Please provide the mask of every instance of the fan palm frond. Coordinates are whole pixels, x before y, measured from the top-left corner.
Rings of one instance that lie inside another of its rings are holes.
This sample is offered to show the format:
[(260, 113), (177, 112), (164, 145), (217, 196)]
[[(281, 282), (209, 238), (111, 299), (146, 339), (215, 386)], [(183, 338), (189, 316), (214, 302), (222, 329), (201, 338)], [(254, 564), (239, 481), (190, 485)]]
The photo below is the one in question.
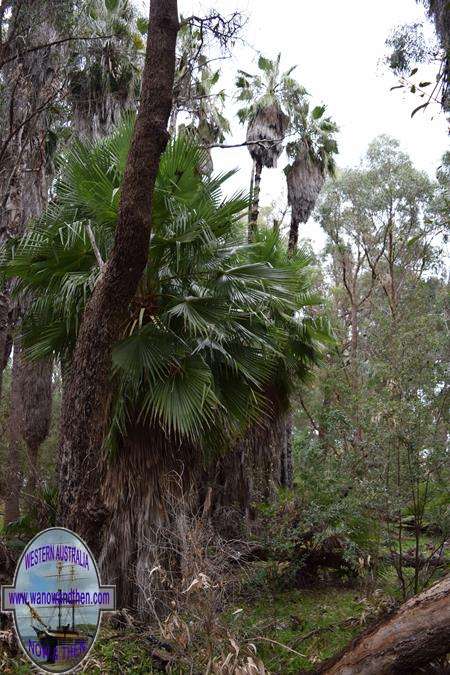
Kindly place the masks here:
[[(249, 202), (243, 193), (224, 199), (220, 190), (231, 173), (205, 177), (197, 170), (204, 153), (186, 134), (171, 142), (162, 156), (155, 188), (148, 264), (132, 304), (123, 310), (127, 315), (122, 338), (113, 349), (112, 375), (116, 383), (108, 441), (115, 446), (133, 422), (161, 427), (166, 434), (195, 441), (200, 446), (212, 437), (225, 439), (267, 412), (264, 388), (275, 376), (290, 378), (287, 362), (295, 357), (305, 374), (315, 361), (325, 339), (318, 326), (301, 318), (301, 309), (318, 300), (310, 293), (309, 256), (302, 250), (289, 259), (277, 234), (262, 233), (251, 246), (244, 241), (242, 219)], [(130, 142), (133, 120), (129, 115), (110, 138), (93, 143), (77, 143), (62, 157), (54, 202), (22, 241), (10, 241), (0, 260), (0, 274), (17, 280), (15, 293), (20, 294), (32, 290), (36, 299), (26, 323), (25, 352), (32, 359), (53, 355), (67, 362), (74, 347), (83, 311), (101, 272), (88, 231), (88, 226), (106, 264), (112, 247), (125, 161)]]

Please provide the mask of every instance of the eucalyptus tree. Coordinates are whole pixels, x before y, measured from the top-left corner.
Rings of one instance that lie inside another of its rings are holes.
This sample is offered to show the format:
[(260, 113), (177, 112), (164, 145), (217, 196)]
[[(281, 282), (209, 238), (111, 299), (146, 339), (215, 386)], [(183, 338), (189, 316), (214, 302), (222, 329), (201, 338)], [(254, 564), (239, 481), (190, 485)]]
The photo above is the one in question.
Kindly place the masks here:
[[(56, 7), (47, 0), (32, 0), (24, 13), (22, 3), (9, 2), (9, 10), (1, 14), (2, 46), (2, 67), (0, 73), (0, 83), (2, 87), (2, 105), (0, 111), (0, 243), (24, 233), (29, 220), (39, 216), (45, 207), (52, 174), (52, 161), (54, 110), (59, 106), (64, 79), (61, 51), (52, 49), (51, 44), (59, 38), (70, 3), (63, 1)], [(6, 367), (13, 342), (15, 354), (11, 392), (9, 466), (10, 479), (5, 521), (10, 520), (10, 506), (15, 515), (18, 511), (20, 476), (19, 447), (21, 434), (26, 442), (31, 470), (30, 475), (34, 474), (38, 448), (48, 433), (51, 409), (50, 381), (51, 377), (51, 363), (30, 364), (21, 356), (20, 341), (20, 321), (32, 298), (22, 298), (21, 304), (11, 303), (10, 298), (12, 281), (3, 286), (0, 298), (0, 369)]]
[[(220, 189), (230, 174), (206, 179), (196, 171), (204, 153), (183, 135), (169, 146), (162, 158), (156, 183), (152, 212), (153, 229), (146, 266), (129, 306), (125, 307), (121, 330), (113, 349), (114, 394), (109, 401), (107, 435), (103, 458), (98, 468), (101, 485), (100, 504), (105, 510), (101, 555), (104, 572), (119, 585), (122, 603), (137, 603), (143, 611), (145, 602), (136, 590), (149, 584), (148, 570), (152, 568), (152, 543), (157, 527), (166, 522), (165, 505), (172, 489), (169, 475), (178, 472), (185, 487), (200, 489), (203, 462), (213, 448), (225, 448), (232, 440), (270, 414), (265, 386), (290, 377), (286, 354), (291, 353), (304, 377), (317, 358), (324, 330), (321, 322), (298, 318), (298, 309), (315, 301), (308, 291), (307, 259), (290, 260), (280, 254), (281, 242), (273, 233), (252, 248), (242, 241), (240, 220), (248, 204), (242, 196), (223, 200)], [(27, 347), (30, 358), (53, 356), (71, 360), (84, 310), (110, 256), (118, 215), (118, 195), (133, 126), (129, 119), (111, 139), (93, 145), (79, 144), (66, 155), (54, 202), (47, 214), (12, 251), (3, 269), (6, 276), (19, 278), (17, 294), (33, 290), (37, 299), (27, 319)]]
[[(177, 66), (175, 76), (173, 104), (169, 126), (169, 132), (173, 136), (178, 132), (187, 133), (205, 147), (205, 161), (203, 166), (199, 167), (201, 171), (210, 174), (213, 170), (213, 165), (211, 153), (207, 146), (224, 142), (225, 136), (230, 130), (229, 122), (224, 115), (224, 111), (226, 96), (225, 91), (216, 87), (220, 78), (220, 68), (213, 69), (210, 64), (226, 57), (216, 55), (216, 49), (211, 56), (205, 43), (204, 31), (186, 21), (180, 28), (177, 44)], [(183, 121), (178, 125), (180, 115)]]
[[(361, 166), (345, 171), (325, 188), (318, 209), (318, 217), (328, 239), (326, 253), (329, 306), (337, 347), (329, 353), (326, 367), (319, 372), (314, 387), (302, 394), (305, 413), (301, 418), (311, 427), (310, 440), (305, 443), (305, 461), (310, 449), (333, 475), (351, 477), (342, 485), (344, 494), (359, 501), (373, 526), (388, 543), (395, 560), (400, 594), (405, 595), (418, 591), (428, 576), (422, 559), (426, 552), (422, 538), (425, 523), (435, 522), (435, 532), (442, 532), (443, 541), (448, 535), (448, 521), (441, 506), (448, 473), (448, 447), (444, 429), (447, 422), (448, 388), (445, 383), (446, 345), (444, 298), (448, 289), (444, 269), (445, 221), (443, 217), (443, 183), (435, 184), (412, 164), (395, 139), (383, 136), (372, 142)], [(416, 547), (408, 562), (404, 555), (405, 528), (408, 536), (414, 535)], [(405, 563), (413, 565), (413, 574), (408, 573)]]
[(272, 61), (260, 55), (258, 62), (259, 73), (254, 75), (239, 70), (236, 83), (239, 93), (238, 100), (244, 102), (244, 106), (237, 112), (241, 124), (247, 123), (246, 143), (253, 162), (251, 189), (252, 202), (249, 217), (249, 240), (253, 239), (257, 226), (261, 175), (263, 167), (276, 167), (277, 161), (283, 150), (283, 144), (290, 122), (290, 110), (293, 104), (300, 103), (306, 92), (291, 76), (295, 66), (281, 73), (280, 66), (281, 54)]
[[(447, 0), (416, 0), (424, 6), (428, 16), (434, 24), (437, 40), (426, 37), (422, 24), (418, 22), (396, 26), (385, 41), (388, 51), (385, 60), (386, 64), (399, 78), (399, 84), (391, 88), (410, 92), (420, 102), (411, 113), (412, 117), (420, 111), (426, 110), (431, 103), (438, 103), (445, 113), (449, 108), (450, 48), (450, 9)], [(430, 78), (428, 73), (423, 73), (421, 65), (435, 63), (435, 74)]]
[(298, 231), (299, 223), (306, 223), (313, 210), (327, 175), (333, 176), (335, 172), (335, 163), (334, 156), (338, 151), (335, 135), (338, 129), (330, 117), (325, 116), (325, 106), (316, 106), (311, 111), (309, 101), (306, 99), (293, 106), (291, 114), (291, 129), (295, 139), (288, 143), (286, 149), (288, 157), (293, 160), (292, 164), (288, 164), (285, 169), (288, 193), (288, 202), (291, 207), (291, 221), (289, 233), (288, 249), (291, 253), (296, 249), (298, 242)]

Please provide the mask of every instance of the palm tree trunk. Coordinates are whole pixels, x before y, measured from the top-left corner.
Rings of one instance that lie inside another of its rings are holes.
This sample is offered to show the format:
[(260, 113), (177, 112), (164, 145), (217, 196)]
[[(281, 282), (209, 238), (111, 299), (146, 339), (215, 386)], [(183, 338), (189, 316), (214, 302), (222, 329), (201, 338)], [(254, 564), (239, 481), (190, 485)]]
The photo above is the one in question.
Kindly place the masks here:
[(110, 515), (104, 533), (99, 561), (103, 578), (116, 585), (118, 606), (130, 608), (143, 618), (154, 613), (160, 616), (170, 610), (168, 595), (170, 573), (176, 575), (181, 563), (179, 553), (179, 544), (172, 539), (177, 527), (177, 521), (186, 517), (195, 501), (195, 467), (200, 465), (197, 453), (193, 447), (170, 438), (158, 427), (149, 428), (135, 422), (130, 429), (121, 449), (105, 463), (106, 468), (102, 483), (103, 499)]
[[(176, 0), (152, 0), (150, 7), (149, 33), (139, 109), (123, 182), (115, 240), (110, 257), (88, 303), (83, 316), (62, 404), (60, 455), (60, 489), (59, 522), (78, 531), (95, 551), (99, 546), (99, 532), (108, 513), (99, 493), (99, 486), (103, 473), (101, 452), (108, 418), (111, 395), (111, 354), (113, 346), (121, 334), (127, 307), (134, 296), (147, 262), (151, 225), (152, 195), (160, 158), (168, 139), (167, 126), (171, 108), (175, 65), (175, 48), (179, 25)], [(136, 476), (137, 480), (147, 480), (146, 476)]]
[(292, 215), (291, 217), (291, 221), (289, 233), (288, 248), (288, 252), (291, 256), (297, 250), (298, 240), (299, 221)]
[(242, 436), (229, 451), (214, 461), (207, 469), (202, 481), (203, 498), (211, 489), (212, 505), (210, 510), (214, 525), (225, 536), (237, 536), (247, 529), (255, 515), (253, 505), (258, 502), (271, 501), (275, 498), (277, 490), (282, 483), (283, 470), (282, 461), (286, 443), (285, 428), (285, 417), (276, 400), (272, 400), (272, 416), (263, 423), (253, 424)]
[(253, 241), (257, 228), (257, 224), (259, 213), (259, 205), (260, 189), (262, 168), (262, 164), (259, 160), (254, 160), (253, 171), (253, 189), (251, 203), (251, 208), (248, 229), (248, 240), (249, 242)]
[(250, 183), (249, 195), (248, 218), (248, 233), (247, 238), (249, 243), (251, 240), (251, 233), (250, 226), (252, 210), (253, 202), (254, 187), (255, 167), (255, 161), (253, 161), (252, 166), (251, 176)]

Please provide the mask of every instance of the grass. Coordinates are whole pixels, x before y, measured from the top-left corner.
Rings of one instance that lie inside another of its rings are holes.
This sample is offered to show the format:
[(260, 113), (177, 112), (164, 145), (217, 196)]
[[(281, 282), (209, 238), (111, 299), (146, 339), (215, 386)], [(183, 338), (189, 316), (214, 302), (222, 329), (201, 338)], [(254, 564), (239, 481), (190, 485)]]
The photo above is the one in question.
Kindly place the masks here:
[[(314, 664), (333, 655), (361, 630), (359, 622), (363, 609), (358, 592), (353, 589), (327, 587), (320, 589), (290, 590), (269, 593), (270, 594), (244, 606), (243, 611), (236, 614), (230, 613), (229, 624), (234, 633), (238, 634), (241, 640), (246, 640), (256, 645), (259, 655), (271, 673), (296, 673), (301, 669), (311, 668)], [(349, 619), (353, 620), (349, 626), (341, 625)]]
[[(334, 655), (362, 630), (367, 622), (374, 619), (390, 596), (400, 600), (395, 568), (388, 564), (381, 568), (375, 585), (382, 590), (368, 596), (361, 584), (350, 588), (338, 582), (317, 584), (314, 588), (305, 589), (290, 587), (289, 563), (255, 561), (247, 571), (241, 592), (218, 617), (219, 629), (214, 636), (203, 634), (196, 624), (184, 617), (190, 627), (191, 639), (187, 644), (177, 649), (172, 673), (204, 672), (205, 656), (208, 644), (214, 643), (214, 654), (226, 655), (236, 644), (243, 653), (254, 645), (258, 656), (270, 673), (282, 675), (313, 669), (317, 663)], [(138, 632), (114, 631), (105, 624), (82, 672), (97, 675), (105, 673), (118, 674), (127, 673), (141, 675), (159, 672), (155, 667), (151, 655), (153, 648)], [(0, 672), (15, 675), (23, 675), (35, 672), (23, 655), (3, 661), (0, 653)], [(159, 634), (156, 627), (148, 626), (149, 633)], [(405, 550), (413, 544), (413, 540), (404, 542)], [(408, 575), (413, 571), (405, 570)]]
[[(317, 590), (297, 590), (273, 592), (245, 603), (228, 608), (223, 617), (226, 631), (241, 647), (250, 642), (256, 646), (258, 655), (272, 674), (298, 673), (299, 669), (311, 668), (315, 663), (334, 654), (345, 645), (347, 641), (361, 630), (359, 624), (349, 628), (337, 626), (347, 619), (361, 616), (363, 610), (357, 591), (330, 587)], [(140, 675), (160, 671), (152, 670), (153, 664), (150, 654), (151, 647), (141, 639), (126, 633), (118, 634), (104, 626), (89, 657), (86, 668), (82, 672), (97, 675), (107, 673), (118, 675), (125, 672)], [(22, 675), (34, 672), (23, 655), (5, 663), (1, 672)], [(196, 640), (189, 647), (189, 662), (196, 661), (195, 650), (199, 644)], [(187, 672), (180, 666), (174, 666), (173, 674)], [(288, 647), (306, 656), (301, 656), (289, 651)], [(233, 613), (243, 607), (243, 612)]]

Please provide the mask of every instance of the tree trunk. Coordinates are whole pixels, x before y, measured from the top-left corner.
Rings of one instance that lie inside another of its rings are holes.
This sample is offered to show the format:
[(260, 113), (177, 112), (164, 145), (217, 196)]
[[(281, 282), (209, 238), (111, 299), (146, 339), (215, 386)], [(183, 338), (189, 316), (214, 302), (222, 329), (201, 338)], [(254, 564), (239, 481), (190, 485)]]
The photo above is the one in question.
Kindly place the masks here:
[(20, 360), (20, 366), (19, 389), (22, 409), (21, 434), (27, 446), (28, 466), (26, 497), (29, 512), (34, 511), (36, 497), (35, 492), (39, 483), (38, 464), (40, 447), (47, 437), (50, 428), (52, 405), (52, 383), (53, 361), (47, 359), (35, 362), (28, 361), (22, 352)]
[(107, 426), (111, 396), (111, 353), (114, 344), (120, 337), (128, 304), (133, 298), (147, 262), (151, 223), (152, 195), (160, 157), (168, 140), (167, 125), (171, 108), (175, 63), (175, 45), (179, 26), (176, 0), (152, 0), (150, 10), (149, 33), (139, 109), (123, 182), (116, 235), (111, 255), (84, 312), (71, 366), (62, 407), (60, 454), (60, 491), (59, 522), (77, 531), (97, 551), (100, 541), (99, 531), (104, 521), (106, 510), (99, 494), (99, 488), (105, 468), (102, 464), (101, 450)]
[(290, 489), (293, 487), (293, 472), (292, 449), (293, 419), (292, 411), (289, 411), (285, 417), (284, 441), (282, 449), (281, 470), (281, 486)]
[(203, 478), (200, 493), (205, 498), (207, 491), (211, 488), (211, 514), (215, 527), (226, 536), (237, 536), (246, 530), (254, 516), (253, 505), (258, 502), (274, 500), (278, 487), (282, 484), (283, 469), (282, 465), (286, 443), (286, 432), (285, 415), (272, 396), (272, 417), (250, 427), (225, 454), (212, 462)]
[(167, 600), (169, 582), (164, 585), (160, 571), (150, 572), (159, 566), (166, 571), (176, 572), (179, 561), (176, 554), (177, 543), (172, 541), (173, 530), (177, 529), (174, 520), (186, 517), (195, 498), (193, 467), (199, 467), (198, 450), (186, 443), (169, 438), (162, 429), (134, 423), (127, 434), (122, 447), (115, 456), (109, 458), (102, 491), (106, 507), (111, 515), (106, 526), (99, 561), (103, 577), (116, 585), (118, 607), (130, 608), (143, 618), (153, 611), (160, 615), (168, 611)]
[(410, 599), (386, 619), (371, 627), (353, 641), (340, 655), (324, 663), (315, 673), (323, 675), (390, 675), (396, 673), (410, 674), (419, 668), (448, 653), (450, 642), (450, 576), (446, 576), (429, 589)]
[(0, 401), (2, 394), (3, 372), (7, 364), (9, 355), (8, 350), (9, 320), (9, 294), (0, 292)]
[(352, 301), (350, 313), (351, 329), (351, 336), (350, 353), (355, 375), (357, 353), (358, 349), (358, 309), (357, 305), (353, 299)]
[(288, 248), (288, 252), (291, 256), (297, 250), (298, 240), (299, 221), (292, 214), (291, 221), (289, 233)]
[(5, 507), (4, 524), (6, 525), (18, 519), (20, 515), (20, 495), (22, 479), (20, 465), (20, 452), (21, 436), (20, 432), (21, 424), (21, 405), (19, 381), (20, 377), (20, 343), (17, 341), (14, 347), (10, 401), (10, 412), (8, 422), (8, 449), (6, 473)]
[[(54, 103), (58, 95), (62, 79), (59, 70), (61, 51), (50, 48), (32, 52), (33, 46), (50, 43), (58, 37), (55, 26), (62, 17), (62, 9), (47, 0), (30, 0), (25, 13), (19, 3), (13, 3), (7, 38), (9, 57), (17, 57), (4, 68), (3, 74), (8, 121), (1, 120), (2, 141), (0, 145), (2, 171), (0, 183), (1, 201), (0, 243), (23, 234), (30, 220), (40, 216), (47, 202), (50, 164), (47, 149), (49, 126), (48, 106)], [(38, 448), (48, 433), (51, 410), (51, 365), (29, 364), (22, 357), (13, 371), (10, 417), (15, 428), (18, 420), (13, 406), (21, 405), (20, 430), (24, 435), (29, 453), (37, 460)], [(3, 289), (0, 312), (0, 366), (3, 370), (8, 361), (10, 336), (13, 330), (20, 331), (20, 324), (30, 299), (24, 305), (10, 299), (11, 283)], [(17, 440), (13, 437), (10, 450), (12, 463), (17, 460), (18, 450)]]
[(253, 186), (250, 215), (248, 227), (248, 241), (251, 242), (254, 240), (254, 236), (257, 230), (257, 224), (259, 213), (259, 205), (260, 189), (262, 168), (262, 164), (259, 160), (254, 160), (253, 179)]

